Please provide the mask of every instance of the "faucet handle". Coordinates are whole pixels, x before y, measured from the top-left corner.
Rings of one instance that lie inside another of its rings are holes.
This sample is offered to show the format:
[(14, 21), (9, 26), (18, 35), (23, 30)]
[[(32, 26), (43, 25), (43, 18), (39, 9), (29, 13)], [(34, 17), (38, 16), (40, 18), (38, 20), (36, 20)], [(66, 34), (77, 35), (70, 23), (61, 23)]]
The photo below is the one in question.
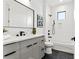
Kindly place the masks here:
[(25, 32), (24, 31), (20, 31), (20, 36), (21, 36), (25, 35)]
[(16, 34), (17, 37), (19, 37), (19, 34)]

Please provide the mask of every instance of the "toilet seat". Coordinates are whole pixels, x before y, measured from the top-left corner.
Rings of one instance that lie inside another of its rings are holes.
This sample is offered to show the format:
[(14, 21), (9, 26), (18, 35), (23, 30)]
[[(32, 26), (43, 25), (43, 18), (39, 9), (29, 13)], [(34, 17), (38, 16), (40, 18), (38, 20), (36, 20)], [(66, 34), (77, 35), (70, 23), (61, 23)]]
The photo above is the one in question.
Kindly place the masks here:
[(45, 42), (45, 45), (48, 47), (52, 47), (53, 45), (53, 43), (49, 42)]

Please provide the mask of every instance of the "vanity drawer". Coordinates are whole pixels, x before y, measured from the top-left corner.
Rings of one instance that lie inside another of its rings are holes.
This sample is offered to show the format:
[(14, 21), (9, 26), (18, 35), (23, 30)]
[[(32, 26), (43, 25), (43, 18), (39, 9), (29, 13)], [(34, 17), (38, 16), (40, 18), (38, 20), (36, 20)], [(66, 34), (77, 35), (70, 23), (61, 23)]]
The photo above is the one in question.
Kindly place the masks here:
[(3, 55), (5, 55), (11, 53), (15, 53), (19, 48), (19, 44), (17, 43), (11, 43), (13, 44), (4, 45), (3, 48)]
[(28, 40), (20, 42), (21, 46), (20, 48), (27, 47), (27, 46), (31, 46), (32, 44), (32, 40)]
[(27, 46), (25, 47), (30, 47), (30, 46), (35, 44), (39, 42), (38, 39), (34, 38), (35, 39), (29, 39), (25, 41), (22, 41), (21, 44), (21, 48)]

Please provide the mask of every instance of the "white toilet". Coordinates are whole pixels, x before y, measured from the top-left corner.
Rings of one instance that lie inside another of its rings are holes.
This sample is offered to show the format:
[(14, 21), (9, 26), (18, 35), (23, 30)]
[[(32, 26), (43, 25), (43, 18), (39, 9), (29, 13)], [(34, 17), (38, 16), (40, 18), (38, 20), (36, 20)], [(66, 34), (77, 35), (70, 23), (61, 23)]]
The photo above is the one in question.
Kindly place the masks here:
[(52, 54), (52, 51), (53, 43), (49, 42), (45, 42), (46, 50), (46, 54)]

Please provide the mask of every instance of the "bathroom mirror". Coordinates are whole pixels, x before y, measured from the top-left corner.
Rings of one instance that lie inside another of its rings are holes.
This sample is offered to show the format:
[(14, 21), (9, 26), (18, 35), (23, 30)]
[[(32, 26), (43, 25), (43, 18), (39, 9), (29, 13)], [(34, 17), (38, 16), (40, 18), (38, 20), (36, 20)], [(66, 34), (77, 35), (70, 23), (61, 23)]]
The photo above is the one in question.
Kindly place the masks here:
[[(7, 10), (7, 16), (8, 14), (7, 18), (8, 20), (6, 21), (7, 20), (6, 19), (3, 21), (5, 21), (4, 24), (4, 26), (12, 27), (21, 28), (33, 28), (34, 26), (34, 10), (23, 4), (16, 0), (10, 0), (12, 1), (8, 0), (10, 1), (7, 0), (5, 1), (7, 6), (5, 7), (9, 10)], [(7, 22), (7, 25), (5, 23)], [(7, 1), (7, 2), (6, 3), (6, 1)]]

